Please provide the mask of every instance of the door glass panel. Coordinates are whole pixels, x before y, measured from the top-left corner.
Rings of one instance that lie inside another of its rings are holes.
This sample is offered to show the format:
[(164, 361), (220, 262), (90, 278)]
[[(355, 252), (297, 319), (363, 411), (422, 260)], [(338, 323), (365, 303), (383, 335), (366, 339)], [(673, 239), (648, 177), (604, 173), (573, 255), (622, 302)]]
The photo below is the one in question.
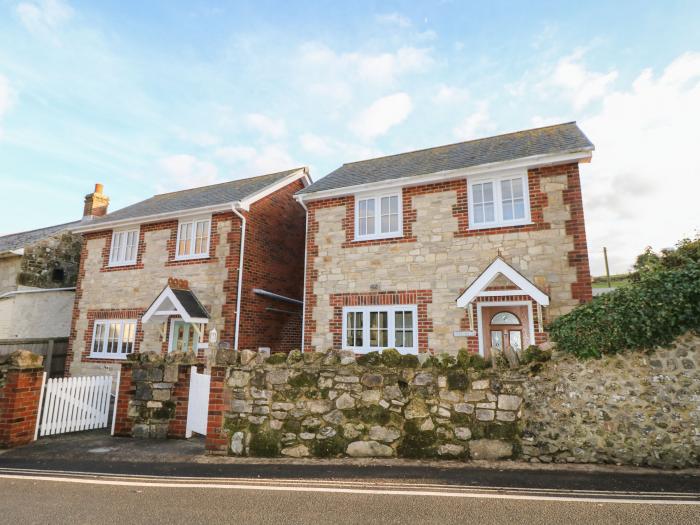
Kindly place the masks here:
[(522, 347), (522, 339), (520, 331), (509, 331), (509, 343), (511, 348), (517, 352), (521, 351)]
[(171, 351), (183, 352), (196, 351), (198, 346), (199, 338), (196, 332), (193, 324), (180, 321), (174, 321), (173, 336), (173, 340), (171, 346)]
[(502, 331), (496, 330), (491, 330), (491, 347), (501, 350), (503, 349), (503, 335)]

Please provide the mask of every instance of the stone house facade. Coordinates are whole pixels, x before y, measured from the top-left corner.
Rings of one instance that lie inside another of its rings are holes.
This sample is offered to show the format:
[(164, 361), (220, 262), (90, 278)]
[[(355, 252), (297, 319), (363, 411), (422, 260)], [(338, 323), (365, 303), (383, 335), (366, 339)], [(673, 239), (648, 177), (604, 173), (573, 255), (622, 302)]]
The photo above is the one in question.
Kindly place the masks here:
[(344, 349), (362, 353), (393, 346), (403, 353), (434, 352), (456, 353), (462, 347), (488, 356), (491, 347), (520, 349), (546, 341), (546, 323), (592, 297), (578, 163), (591, 161), (593, 146), (574, 123), (569, 123), (342, 165), (343, 166), (295, 195), (307, 210), (304, 334), (304, 350)]
[[(153, 351), (161, 353), (194, 351), (203, 359), (210, 340), (225, 348), (266, 348), (274, 352), (298, 348), (301, 343), (301, 309), (303, 282), (304, 211), (292, 196), (310, 183), (307, 168), (301, 168), (221, 184), (159, 195), (111, 213), (85, 220), (71, 230), (84, 237), (73, 314), (66, 370), (67, 375), (104, 374), (106, 369), (114, 374), (129, 353)], [(100, 187), (86, 198), (86, 208), (105, 199)]]
[(0, 237), (0, 340), (59, 338), (68, 337), (81, 247), (81, 236), (71, 234), (68, 230), (75, 222), (7, 235)]

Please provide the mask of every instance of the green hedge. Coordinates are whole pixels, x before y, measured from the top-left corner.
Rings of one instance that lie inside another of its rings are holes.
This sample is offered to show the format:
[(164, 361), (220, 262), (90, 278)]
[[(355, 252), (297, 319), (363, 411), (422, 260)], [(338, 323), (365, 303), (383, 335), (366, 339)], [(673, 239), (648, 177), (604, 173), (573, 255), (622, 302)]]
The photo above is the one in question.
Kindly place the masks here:
[(578, 307), (569, 313), (558, 318), (549, 326), (550, 338), (557, 343), (559, 349), (572, 353), (580, 357), (599, 357), (604, 354), (612, 354), (625, 350), (641, 350), (671, 343), (678, 336), (690, 330), (700, 330), (700, 263), (689, 263), (682, 268), (655, 272), (644, 276), (631, 286), (619, 289), (595, 298), (589, 303)]

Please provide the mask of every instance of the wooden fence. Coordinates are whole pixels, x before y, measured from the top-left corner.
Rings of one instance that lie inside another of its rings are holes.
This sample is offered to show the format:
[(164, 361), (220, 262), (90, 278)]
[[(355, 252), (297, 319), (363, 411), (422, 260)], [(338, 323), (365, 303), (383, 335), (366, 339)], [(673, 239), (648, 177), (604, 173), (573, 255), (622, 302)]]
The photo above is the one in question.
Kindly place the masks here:
[(68, 345), (68, 338), (42, 338), (40, 339), (8, 339), (0, 340), (0, 355), (9, 354), (16, 350), (28, 350), (34, 353), (44, 356), (44, 369), (51, 378), (64, 376), (65, 364)]

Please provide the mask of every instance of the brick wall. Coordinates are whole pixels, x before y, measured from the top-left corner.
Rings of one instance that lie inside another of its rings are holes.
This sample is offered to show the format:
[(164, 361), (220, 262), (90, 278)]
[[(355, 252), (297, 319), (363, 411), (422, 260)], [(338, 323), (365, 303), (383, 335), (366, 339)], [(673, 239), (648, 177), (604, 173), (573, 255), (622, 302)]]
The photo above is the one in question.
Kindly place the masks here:
[(257, 288), (302, 301), (303, 293), (303, 274), (305, 223), (305, 211), (292, 197), (295, 192), (303, 188), (303, 183), (299, 180), (253, 204), (250, 211), (246, 214), (247, 224), (239, 344), (239, 348), (270, 347), (273, 352), (288, 351), (301, 346), (300, 334), (302, 309), (299, 305), (254, 294), (253, 289)]
[[(468, 230), (467, 184), (464, 179), (403, 189), (403, 238), (354, 242), (354, 197), (341, 197), (309, 202), (306, 281), (304, 350), (323, 350), (339, 346), (336, 296), (350, 294), (362, 295), (377, 292), (398, 293), (413, 290), (432, 290), (432, 301), (427, 307), (427, 319), (433, 323), (427, 334), (427, 348), (439, 352), (455, 352), (462, 347), (474, 348), (476, 339), (456, 338), (453, 332), (463, 330), (465, 311), (456, 307), (455, 300), (498, 255), (531, 281), (545, 287), (551, 302), (545, 314), (549, 320), (569, 311), (579, 303), (590, 299), (591, 292), (578, 163), (529, 170), (528, 179), (532, 224), (512, 227)], [(536, 331), (535, 340), (542, 341), (544, 336)]]
[[(27, 444), (33, 441), (37, 422), (43, 377), (42, 357), (24, 351), (20, 351), (10, 356), (3, 356), (8, 362), (0, 364), (0, 448), (9, 448)], [(25, 364), (12, 362), (13, 356), (21, 354), (25, 360), (30, 356), (30, 362)]]

